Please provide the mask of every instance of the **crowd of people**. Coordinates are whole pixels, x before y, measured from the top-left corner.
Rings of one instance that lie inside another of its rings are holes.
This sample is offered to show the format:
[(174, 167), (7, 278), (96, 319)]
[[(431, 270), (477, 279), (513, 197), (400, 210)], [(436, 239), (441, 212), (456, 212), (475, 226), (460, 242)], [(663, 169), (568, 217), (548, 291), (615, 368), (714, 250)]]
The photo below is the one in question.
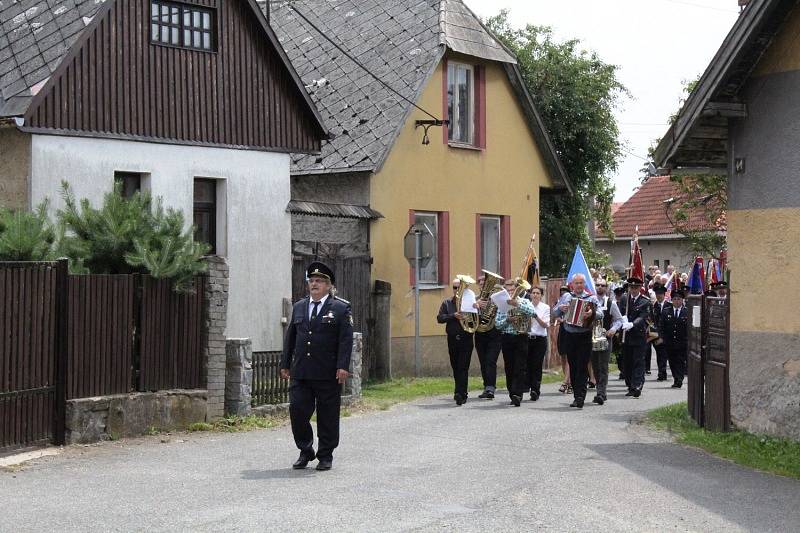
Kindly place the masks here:
[[(559, 391), (573, 396), (571, 407), (583, 408), (589, 390), (595, 390), (593, 402), (602, 406), (607, 400), (609, 368), (613, 356), (619, 370), (618, 380), (625, 380), (628, 397), (638, 398), (642, 395), (647, 375), (651, 375), (652, 353), (656, 354), (657, 382), (667, 381), (670, 372), (675, 389), (683, 388), (687, 367), (688, 318), (685, 302), (688, 275), (679, 273), (670, 265), (663, 274), (656, 266), (650, 266), (644, 276), (611, 281), (603, 269), (589, 271), (595, 292), (587, 290), (587, 278), (582, 274), (576, 274), (561, 288), (558, 300), (551, 305), (543, 301), (545, 290), (535, 285), (524, 291), (516, 290), (522, 285), (519, 278), (506, 279), (503, 286), (509, 296), (507, 312), (496, 311), (493, 327), (475, 331), (465, 325), (466, 311), (458, 306), (463, 279), (453, 279), (453, 295), (442, 302), (437, 319), (446, 329), (449, 355), (455, 383), (454, 400), (459, 406), (468, 400), (468, 376), (473, 350), (477, 351), (483, 382), (482, 399), (494, 399), (497, 389), (497, 363), (502, 353), (510, 405), (520, 406), (525, 394), (534, 402), (540, 398), (544, 359), (550, 345), (560, 358), (564, 380)], [(727, 282), (714, 282), (706, 293), (710, 296), (727, 297)], [(494, 303), (485, 297), (474, 302), (474, 313), (481, 313)], [(476, 284), (482, 285), (485, 278), (481, 277)]]

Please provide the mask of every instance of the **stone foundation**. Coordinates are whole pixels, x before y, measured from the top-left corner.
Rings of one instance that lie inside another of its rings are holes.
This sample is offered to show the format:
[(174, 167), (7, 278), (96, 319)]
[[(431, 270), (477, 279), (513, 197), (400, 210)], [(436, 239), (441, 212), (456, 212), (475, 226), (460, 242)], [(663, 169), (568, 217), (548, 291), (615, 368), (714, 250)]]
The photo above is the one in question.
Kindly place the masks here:
[(173, 430), (185, 430), (193, 423), (206, 421), (207, 408), (207, 390), (179, 390), (135, 393), (67, 400), (66, 408), (66, 444), (82, 444), (128, 437), (142, 436), (152, 430), (166, 431)]

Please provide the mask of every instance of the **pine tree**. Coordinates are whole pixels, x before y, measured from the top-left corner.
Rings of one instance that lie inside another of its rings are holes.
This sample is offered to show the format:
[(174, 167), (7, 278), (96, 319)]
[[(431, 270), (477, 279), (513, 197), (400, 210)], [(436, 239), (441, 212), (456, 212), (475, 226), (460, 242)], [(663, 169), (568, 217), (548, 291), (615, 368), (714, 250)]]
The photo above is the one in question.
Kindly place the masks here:
[(48, 202), (44, 200), (33, 212), (0, 208), (0, 261), (45, 261), (54, 259), (54, 244), (56, 240), (56, 232), (47, 215)]

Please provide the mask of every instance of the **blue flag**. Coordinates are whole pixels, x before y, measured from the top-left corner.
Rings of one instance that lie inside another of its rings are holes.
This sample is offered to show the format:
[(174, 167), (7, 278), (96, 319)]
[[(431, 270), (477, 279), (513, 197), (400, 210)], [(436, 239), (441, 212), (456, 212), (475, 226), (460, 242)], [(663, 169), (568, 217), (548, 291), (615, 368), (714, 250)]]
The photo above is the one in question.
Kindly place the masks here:
[(580, 247), (580, 245), (577, 245), (570, 269), (568, 274), (567, 281), (570, 286), (574, 275), (578, 273), (583, 274), (586, 280), (586, 291), (594, 295), (596, 294), (595, 286), (587, 263)]
[(687, 281), (687, 286), (689, 289), (690, 294), (703, 294), (704, 290), (704, 280), (705, 276), (704, 269), (704, 262), (702, 257), (698, 256), (695, 260), (692, 270)]

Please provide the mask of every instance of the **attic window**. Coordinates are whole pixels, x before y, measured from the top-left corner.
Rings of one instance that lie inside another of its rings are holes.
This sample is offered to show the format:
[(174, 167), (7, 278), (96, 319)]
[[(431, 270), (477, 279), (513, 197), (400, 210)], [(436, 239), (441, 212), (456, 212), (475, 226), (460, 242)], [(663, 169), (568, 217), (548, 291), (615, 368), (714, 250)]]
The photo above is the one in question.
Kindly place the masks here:
[(216, 46), (214, 11), (203, 7), (159, 0), (151, 0), (151, 43), (207, 51), (214, 51)]
[(453, 142), (470, 145), (474, 144), (475, 120), (475, 103), (474, 70), (471, 65), (449, 62), (447, 66), (447, 99), (449, 123), (448, 128), (448, 139)]

